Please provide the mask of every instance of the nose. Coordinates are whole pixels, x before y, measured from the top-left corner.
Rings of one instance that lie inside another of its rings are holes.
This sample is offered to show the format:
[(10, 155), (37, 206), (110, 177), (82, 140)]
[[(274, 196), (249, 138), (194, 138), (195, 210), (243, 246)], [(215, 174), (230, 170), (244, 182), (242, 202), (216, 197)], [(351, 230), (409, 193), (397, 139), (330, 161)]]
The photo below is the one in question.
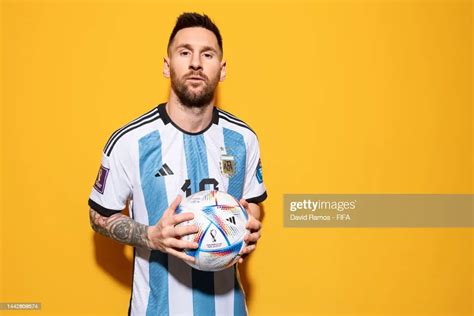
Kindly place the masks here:
[(189, 67), (190, 69), (195, 70), (201, 70), (202, 68), (201, 59), (199, 54), (193, 54), (192, 57)]

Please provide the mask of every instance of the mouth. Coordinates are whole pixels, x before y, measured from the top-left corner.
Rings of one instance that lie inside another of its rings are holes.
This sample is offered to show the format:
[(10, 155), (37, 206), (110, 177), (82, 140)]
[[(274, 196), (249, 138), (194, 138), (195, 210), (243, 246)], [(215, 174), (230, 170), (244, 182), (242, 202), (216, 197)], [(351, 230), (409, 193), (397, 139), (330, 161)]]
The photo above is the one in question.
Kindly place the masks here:
[(185, 80), (198, 81), (205, 81), (205, 79), (201, 77), (193, 76), (191, 77), (189, 77)]

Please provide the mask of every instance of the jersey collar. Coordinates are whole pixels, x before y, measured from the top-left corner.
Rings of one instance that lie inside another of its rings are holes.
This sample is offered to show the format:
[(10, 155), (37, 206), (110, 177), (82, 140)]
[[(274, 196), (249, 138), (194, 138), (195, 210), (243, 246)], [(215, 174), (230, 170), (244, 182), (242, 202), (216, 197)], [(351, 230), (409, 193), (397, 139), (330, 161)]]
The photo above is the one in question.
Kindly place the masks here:
[(203, 133), (209, 129), (212, 125), (213, 124), (218, 124), (219, 118), (218, 112), (216, 107), (214, 105), (213, 110), (212, 118), (210, 123), (207, 127), (202, 130), (198, 132), (189, 132), (184, 130), (171, 120), (166, 110), (166, 103), (160, 103), (157, 108), (160, 116), (165, 125), (169, 123), (171, 123), (175, 128), (184, 133), (190, 135), (198, 135)]

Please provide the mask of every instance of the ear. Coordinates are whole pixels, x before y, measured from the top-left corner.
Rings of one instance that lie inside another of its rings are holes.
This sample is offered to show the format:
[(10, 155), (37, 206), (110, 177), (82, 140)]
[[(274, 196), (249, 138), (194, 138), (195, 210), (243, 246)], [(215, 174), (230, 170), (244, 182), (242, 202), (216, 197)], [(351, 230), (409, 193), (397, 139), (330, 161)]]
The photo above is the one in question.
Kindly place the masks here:
[(163, 73), (164, 77), (169, 78), (170, 78), (170, 64), (169, 57), (164, 57), (163, 62)]
[(226, 62), (224, 59), (221, 63), (220, 78), (219, 82), (220, 80), (221, 82), (225, 80), (226, 76)]

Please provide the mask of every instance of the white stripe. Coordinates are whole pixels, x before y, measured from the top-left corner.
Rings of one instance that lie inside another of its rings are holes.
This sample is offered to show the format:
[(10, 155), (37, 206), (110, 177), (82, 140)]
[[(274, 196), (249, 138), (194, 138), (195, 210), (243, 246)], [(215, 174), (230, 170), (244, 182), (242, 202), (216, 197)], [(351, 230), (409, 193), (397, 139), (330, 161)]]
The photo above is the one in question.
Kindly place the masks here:
[(238, 268), (238, 266), (236, 266), (234, 272), (236, 274), (236, 278), (243, 296), (244, 297), (244, 301), (246, 313), (247, 316), (249, 314), (248, 310), (247, 303), (246, 295), (244, 289), (242, 285), (241, 277), (240, 276), (240, 272)]
[[(219, 180), (219, 190), (222, 191), (227, 192), (229, 182), (229, 178), (222, 175), (220, 165), (220, 157), (225, 154), (227, 154), (224, 142), (223, 128), (212, 127), (204, 136), (206, 146), (208, 161), (209, 178), (213, 178)], [(214, 275), (214, 296), (215, 302), (216, 316), (224, 316), (233, 315), (234, 303), (234, 268), (230, 268), (223, 271), (215, 272)], [(222, 147), (223, 151), (219, 151)]]
[(150, 251), (143, 248), (138, 247), (136, 248), (135, 263), (133, 281), (132, 298), (132, 302), (131, 315), (145, 315), (148, 302), (149, 294), (150, 290), (149, 283), (149, 261)]
[[(208, 172), (209, 178), (216, 179), (219, 183), (219, 191), (227, 192), (229, 180), (229, 178), (222, 175), (220, 163), (221, 163), (221, 156), (226, 153), (226, 149), (224, 143), (223, 129), (213, 126), (204, 134), (204, 140), (206, 144), (206, 149), (208, 160)], [(223, 151), (219, 151), (222, 147)]]
[[(162, 144), (162, 164), (166, 163), (176, 175), (164, 177), (166, 183), (168, 203), (171, 204), (178, 194), (183, 194), (181, 188), (187, 176), (184, 147), (182, 133), (180, 132), (170, 124), (167, 128), (163, 129), (161, 138)], [(191, 267), (181, 260), (171, 255), (168, 255), (168, 278), (169, 312), (169, 316), (180, 315), (193, 315), (192, 283), (192, 271)]]

